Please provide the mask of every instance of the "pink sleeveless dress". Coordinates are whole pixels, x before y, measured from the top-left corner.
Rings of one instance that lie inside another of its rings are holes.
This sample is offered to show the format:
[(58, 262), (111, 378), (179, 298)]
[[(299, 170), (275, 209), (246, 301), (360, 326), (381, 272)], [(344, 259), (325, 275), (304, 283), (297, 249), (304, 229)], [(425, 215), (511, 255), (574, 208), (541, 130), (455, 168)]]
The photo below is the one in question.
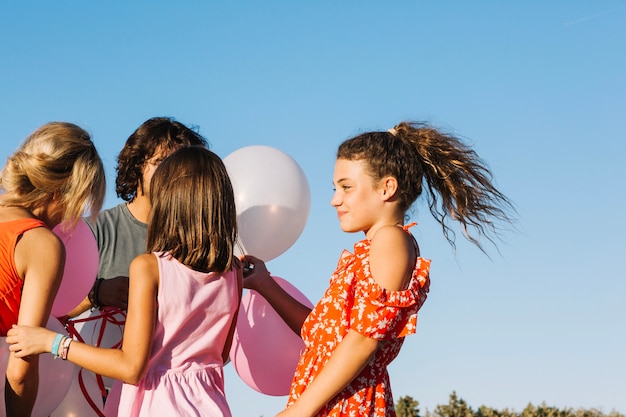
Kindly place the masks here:
[(225, 273), (203, 273), (194, 271), (167, 255), (156, 253), (158, 260), (160, 279), (157, 299), (158, 303), (157, 321), (151, 355), (146, 374), (137, 385), (123, 384), (118, 411), (118, 417), (169, 416), (209, 416), (214, 417), (231, 416), (225, 397), (222, 359), (221, 355), (231, 323), (238, 308), (238, 287), (235, 269)]

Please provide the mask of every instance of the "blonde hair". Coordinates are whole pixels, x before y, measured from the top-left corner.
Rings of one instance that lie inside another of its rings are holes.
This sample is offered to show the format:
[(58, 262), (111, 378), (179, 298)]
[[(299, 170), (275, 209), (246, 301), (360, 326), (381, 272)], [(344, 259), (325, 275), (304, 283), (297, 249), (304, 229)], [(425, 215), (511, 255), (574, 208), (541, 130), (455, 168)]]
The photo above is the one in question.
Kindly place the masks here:
[(106, 186), (103, 164), (89, 135), (86, 131), (74, 124), (65, 122), (51, 122), (42, 126), (32, 133), (12, 155), (8, 157), (0, 179), (0, 187), (5, 191), (4, 204), (18, 206), (31, 210), (49, 205), (53, 200), (60, 204), (61, 216), (61, 223), (68, 227), (72, 227), (87, 213), (95, 219), (103, 204)]

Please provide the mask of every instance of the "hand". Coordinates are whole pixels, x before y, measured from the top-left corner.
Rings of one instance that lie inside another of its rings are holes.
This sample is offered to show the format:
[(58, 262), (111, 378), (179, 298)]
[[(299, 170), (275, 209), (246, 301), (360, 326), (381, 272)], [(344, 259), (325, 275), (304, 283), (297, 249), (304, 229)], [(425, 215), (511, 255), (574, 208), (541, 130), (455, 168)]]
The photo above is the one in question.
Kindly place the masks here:
[(101, 305), (118, 308), (126, 311), (128, 304), (128, 296), (129, 278), (125, 276), (119, 276), (110, 279), (106, 279), (101, 282), (98, 291), (98, 300)]
[(260, 259), (250, 255), (245, 255), (241, 257), (244, 269), (243, 271), (244, 279), (243, 284), (245, 289), (246, 288), (254, 290), (258, 290), (263, 280), (268, 278), (270, 274), (267, 270), (265, 263)]
[(7, 334), (6, 343), (10, 345), (9, 350), (14, 353), (16, 358), (21, 358), (42, 353), (50, 352), (56, 333), (45, 328), (41, 327), (18, 325), (13, 325)]
[(296, 409), (296, 404), (295, 404), (283, 411), (275, 415), (277, 416), (274, 417), (306, 417), (314, 415), (312, 414), (304, 414)]

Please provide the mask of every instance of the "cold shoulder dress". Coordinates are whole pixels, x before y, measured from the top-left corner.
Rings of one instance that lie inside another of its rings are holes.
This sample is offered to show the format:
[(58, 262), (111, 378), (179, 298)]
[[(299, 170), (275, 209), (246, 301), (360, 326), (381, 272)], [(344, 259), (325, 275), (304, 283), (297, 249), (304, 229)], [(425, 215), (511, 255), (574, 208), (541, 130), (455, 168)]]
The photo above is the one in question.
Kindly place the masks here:
[[(294, 377), (287, 406), (291, 406), (322, 369), (349, 329), (381, 342), (373, 357), (360, 374), (322, 409), (318, 412), (317, 416), (369, 416), (384, 417), (395, 416), (395, 408), (391, 392), (387, 367), (398, 354), (406, 336), (415, 332), (418, 311), (426, 299), (429, 288), (429, 274), (430, 260), (417, 257), (408, 289), (399, 291), (388, 291), (376, 283), (370, 273), (369, 260), (370, 241), (366, 239), (354, 244), (354, 254), (344, 250), (339, 260), (338, 265), (330, 280), (330, 285), (323, 297), (310, 313), (302, 327), (301, 335), (305, 343)], [(403, 227), (407, 233), (412, 224)]]

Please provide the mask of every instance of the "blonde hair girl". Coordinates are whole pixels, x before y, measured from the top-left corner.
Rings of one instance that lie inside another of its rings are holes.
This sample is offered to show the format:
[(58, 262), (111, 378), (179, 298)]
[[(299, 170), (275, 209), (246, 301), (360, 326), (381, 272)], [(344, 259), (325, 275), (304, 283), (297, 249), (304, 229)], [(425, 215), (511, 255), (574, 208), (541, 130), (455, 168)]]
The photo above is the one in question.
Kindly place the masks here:
[[(0, 307), (0, 336), (5, 336), (13, 323), (45, 327), (63, 274), (65, 259), (65, 251), (62, 241), (50, 230), (62, 222), (64, 228), (72, 228), (84, 214), (97, 215), (103, 203), (105, 191), (105, 176), (102, 162), (88, 133), (74, 124), (62, 122), (54, 122), (44, 125), (31, 134), (7, 160), (0, 178)], [(17, 417), (30, 415), (37, 393), (38, 383), (38, 358), (19, 359), (10, 354), (7, 366), (5, 392), (6, 414)]]

